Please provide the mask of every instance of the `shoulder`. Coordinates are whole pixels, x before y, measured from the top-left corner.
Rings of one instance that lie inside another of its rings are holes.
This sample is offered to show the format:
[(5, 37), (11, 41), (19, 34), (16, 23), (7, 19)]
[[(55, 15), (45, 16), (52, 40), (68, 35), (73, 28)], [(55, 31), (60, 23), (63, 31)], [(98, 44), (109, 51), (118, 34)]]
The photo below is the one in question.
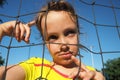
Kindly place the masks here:
[(50, 64), (50, 61), (42, 58), (37, 57), (33, 57), (29, 59), (21, 62), (19, 64), (25, 65), (29, 65), (27, 64), (31, 65), (35, 64), (33, 65), (37, 64), (35, 65), (39, 64), (43, 64), (42, 63), (46, 64)]
[(42, 58), (37, 57), (33, 57), (29, 59), (25, 62), (32, 63), (37, 63), (41, 64), (43, 60), (45, 64), (46, 63), (50, 63), (50, 61)]
[[(21, 66), (17, 65), (13, 65), (11, 66), (7, 66), (7, 74), (5, 75), (4, 73), (5, 69), (4, 65), (3, 67), (0, 67), (0, 80), (1, 80), (1, 78), (5, 76), (6, 79), (9, 80), (24, 80), (25, 78), (25, 72), (22, 68)], [(19, 75), (19, 76), (18, 77), (18, 75)]]
[(43, 62), (46, 64), (50, 64), (50, 61), (42, 58), (36, 57), (32, 57), (29, 59), (21, 62), (19, 63), (23, 63), (36, 64), (41, 64)]
[(86, 68), (90, 70), (95, 71), (96, 69), (90, 66), (86, 66)]
[[(37, 57), (33, 57), (25, 61), (19, 63), (19, 64), (23, 69), (24, 70), (26, 75), (26, 79), (24, 80), (34, 80), (40, 76), (41, 71), (39, 70), (41, 70), (41, 66), (44, 65), (45, 65), (44, 69), (47, 71), (44, 71), (45, 75), (46, 73), (49, 69), (50, 63), (51, 62), (47, 60), (42, 58)], [(35, 77), (30, 77), (33, 76)], [(45, 64), (42, 64), (43, 63)], [(47, 66), (46, 67), (46, 65), (47, 65)], [(48, 69), (46, 69), (46, 68), (47, 68)]]

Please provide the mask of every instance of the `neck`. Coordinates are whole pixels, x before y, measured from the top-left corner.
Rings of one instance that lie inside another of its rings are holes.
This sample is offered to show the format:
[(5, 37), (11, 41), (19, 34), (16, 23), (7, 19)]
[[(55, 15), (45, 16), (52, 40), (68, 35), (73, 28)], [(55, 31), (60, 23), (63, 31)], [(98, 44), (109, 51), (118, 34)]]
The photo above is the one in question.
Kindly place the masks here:
[(53, 67), (60, 72), (64, 74), (68, 75), (72, 74), (77, 67), (78, 66), (74, 63), (69, 64), (71, 65), (62, 65), (54, 63)]
[(53, 63), (54, 63), (54, 66), (60, 66), (58, 67), (69, 68), (67, 69), (76, 67), (78, 66), (73, 62), (72, 63), (67, 65), (63, 65), (59, 64), (52, 62)]

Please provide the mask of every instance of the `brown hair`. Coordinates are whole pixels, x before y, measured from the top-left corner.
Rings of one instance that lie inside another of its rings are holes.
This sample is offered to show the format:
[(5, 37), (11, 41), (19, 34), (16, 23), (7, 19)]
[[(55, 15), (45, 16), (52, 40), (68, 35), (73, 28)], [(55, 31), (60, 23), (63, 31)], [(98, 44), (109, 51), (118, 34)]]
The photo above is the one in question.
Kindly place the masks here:
[[(44, 35), (42, 33), (41, 24), (42, 18), (47, 14), (45, 13), (49, 13), (49, 11), (64, 11), (69, 13), (71, 18), (77, 25), (77, 28), (78, 26), (77, 17), (75, 13), (74, 9), (69, 3), (64, 1), (65, 0), (58, 0), (60, 1), (55, 1), (49, 2), (47, 6), (43, 7), (40, 12), (40, 13), (37, 14), (36, 19), (36, 25), (41, 34)], [(78, 27), (78, 32), (79, 32), (79, 28)]]

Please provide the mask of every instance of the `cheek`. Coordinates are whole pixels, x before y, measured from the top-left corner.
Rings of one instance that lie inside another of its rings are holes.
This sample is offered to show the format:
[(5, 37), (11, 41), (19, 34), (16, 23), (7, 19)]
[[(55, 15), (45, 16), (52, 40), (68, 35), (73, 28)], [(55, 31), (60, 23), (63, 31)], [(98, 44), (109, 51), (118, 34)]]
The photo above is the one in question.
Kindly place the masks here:
[(79, 50), (78, 46), (76, 46), (74, 47), (75, 55), (78, 54), (78, 50)]
[(78, 44), (78, 40), (76, 36), (72, 38), (69, 38), (69, 43), (72, 44)]
[(80, 49), (76, 46), (70, 46), (70, 50), (73, 51), (73, 55), (77, 55), (78, 53), (78, 49)]
[(78, 40), (75, 36), (75, 38), (70, 39), (70, 44), (74, 44), (76, 45), (73, 46), (71, 45), (70, 48), (74, 53), (73, 55), (77, 55), (78, 53), (79, 46), (78, 48), (77, 44), (78, 46)]
[(53, 55), (57, 50), (58, 52), (58, 46), (55, 44), (47, 44), (47, 47), (51, 55)]

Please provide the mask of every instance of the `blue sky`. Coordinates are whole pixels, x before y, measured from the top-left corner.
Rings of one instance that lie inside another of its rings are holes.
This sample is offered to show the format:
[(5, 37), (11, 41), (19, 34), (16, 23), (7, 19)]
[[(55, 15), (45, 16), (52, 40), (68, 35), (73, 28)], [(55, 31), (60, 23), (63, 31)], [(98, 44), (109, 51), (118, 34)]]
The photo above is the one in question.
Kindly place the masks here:
[[(120, 51), (120, 39), (118, 36), (117, 29), (114, 27), (97, 26), (98, 34), (99, 35), (101, 48), (103, 52), (108, 51)], [(83, 33), (85, 33), (80, 36), (80, 42), (88, 48), (90, 49), (91, 45), (92, 46), (91, 50), (95, 52), (100, 52), (100, 50), (96, 33), (95, 28), (96, 27), (92, 25), (94, 24), (89, 23), (84, 20), (80, 18), (79, 19), (79, 24), (81, 28), (81, 32)], [(10, 49), (9, 61), (8, 64), (11, 65), (15, 64), (19, 62), (27, 59), (30, 57), (36, 56), (41, 57), (43, 49), (43, 47), (42, 45), (38, 45), (38, 46), (25, 47), (21, 48), (14, 48)], [(120, 26), (120, 9), (115, 9), (116, 18), (117, 20), (117, 24), (115, 20), (115, 19), (113, 10), (110, 8), (99, 6), (95, 6), (94, 4), (95, 20), (97, 24), (114, 25), (115, 27), (116, 23), (118, 26)], [(81, 2), (79, 1), (81, 0), (69, 0), (69, 2), (73, 5), (75, 9), (77, 14), (82, 17), (92, 22), (94, 22), (94, 18), (93, 14), (92, 7), (91, 5), (87, 5)], [(36, 12), (40, 10), (41, 6), (45, 5), (49, 0), (22, 0), (22, 3), (20, 11), (20, 15)], [(20, 2), (20, 0), (7, 0), (7, 4), (4, 5), (3, 8), (0, 8), (0, 14), (2, 14), (12, 16), (17, 16), (18, 14)], [(88, 51), (81, 50), (81, 54), (85, 57), (82, 58), (82, 62), (83, 62), (87, 65), (93, 66), (98, 69), (102, 69), (101, 56), (97, 54), (92, 54), (94, 64), (92, 64), (91, 53)], [(31, 43), (38, 43), (42, 42), (38, 31), (34, 25), (31, 30), (30, 44)], [(104, 63), (107, 60), (112, 59), (120, 57), (120, 53), (112, 53), (110, 54), (103, 54)], [(32, 15), (23, 16), (19, 18), (20, 21), (27, 22), (33, 20), (36, 14), (30, 14)], [(111, 2), (108, 0), (94, 0), (97, 3), (95, 4), (100, 4), (104, 5), (111, 6)], [(26, 43), (22, 42), (18, 42), (14, 39), (13, 38), (12, 45), (13, 46), (18, 46), (27, 45)], [(1, 56), (6, 59), (6, 55), (8, 50), (6, 48), (0, 47)], [(8, 46), (10, 41), (10, 38), (8, 37), (4, 37), (1, 43), (3, 45)], [(16, 18), (11, 18), (3, 16), (0, 15), (0, 19), (4, 20), (2, 21), (4, 22), (12, 20), (16, 20)], [(115, 6), (120, 8), (120, 1), (118, 0), (112, 0), (112, 4)], [(53, 60), (52, 59), (50, 55), (46, 48), (45, 51), (45, 58), (49, 60)], [(92, 3), (93, 0), (83, 0), (84, 1), (88, 3)], [(119, 32), (120, 32), (120, 28), (119, 27)]]

